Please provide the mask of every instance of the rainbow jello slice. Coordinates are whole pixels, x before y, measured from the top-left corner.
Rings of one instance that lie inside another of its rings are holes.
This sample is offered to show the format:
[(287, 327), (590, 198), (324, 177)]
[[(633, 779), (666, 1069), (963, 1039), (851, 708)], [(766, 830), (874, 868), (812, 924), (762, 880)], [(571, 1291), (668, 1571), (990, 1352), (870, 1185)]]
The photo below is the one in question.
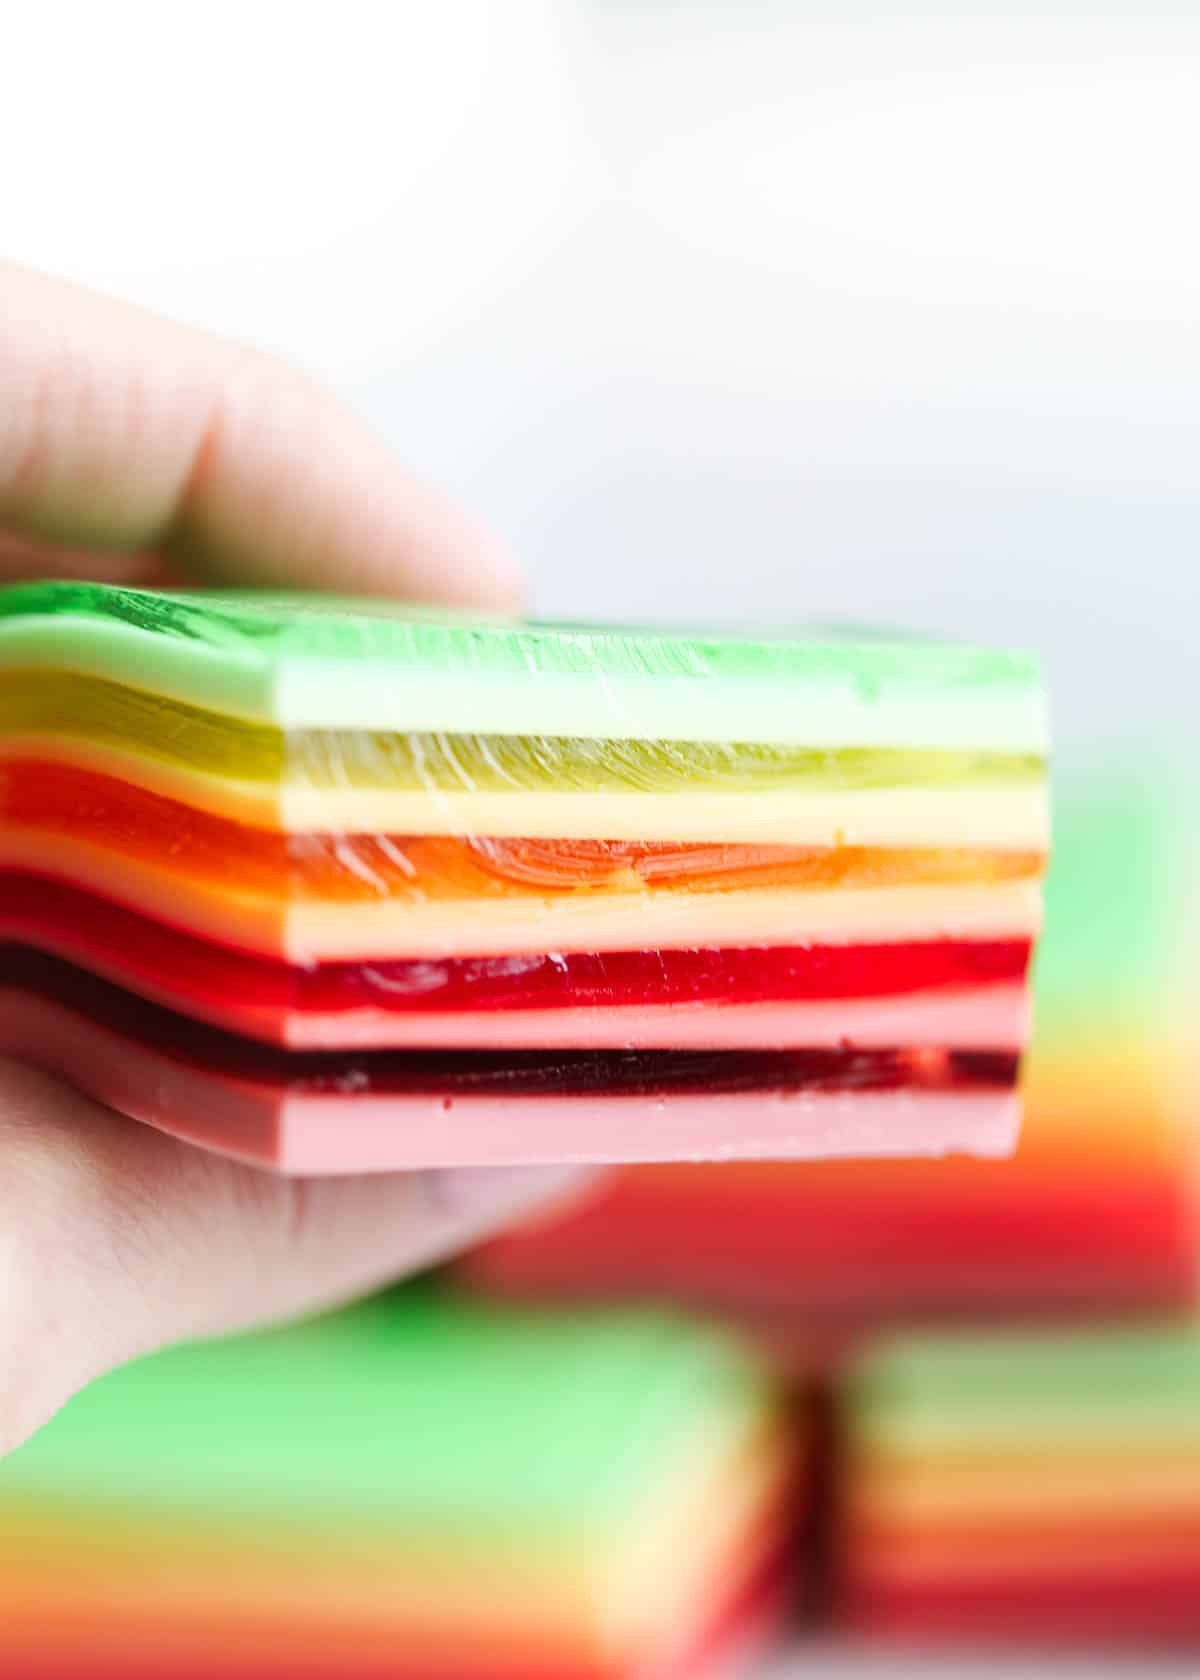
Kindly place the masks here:
[[(561, 1158), (613, 1160), (1007, 1151), (1015, 1135), (1014, 1076), (1025, 1033), (1027, 960), (1038, 928), (1047, 829), (1044, 701), (1035, 665), (1024, 656), (865, 634), (775, 641), (505, 623), (312, 597), (143, 592), (86, 584), (35, 584), (0, 590), (0, 985), (9, 1000), (0, 1048), (58, 1067), (102, 1100), (213, 1146), (296, 1170)], [(542, 1053), (560, 1069), (588, 1057), (588, 1077), (511, 1082), (507, 1097), (469, 1077), (469, 1057)], [(463, 1075), (430, 1093), (386, 1072), (381, 1057), (463, 1051)], [(983, 1082), (924, 1077), (970, 1058), (1010, 1072)], [(708, 1079), (679, 1079), (679, 1052), (707, 1057)], [(191, 1044), (186, 1080), (172, 1081), (160, 1063)], [(342, 1058), (316, 1085), (306, 1055)], [(864, 1056), (892, 1069), (886, 1081), (860, 1078)], [(753, 1123), (733, 1094), (770, 1099)], [(622, 1054), (640, 1057), (636, 1081), (617, 1076)], [(291, 1125), (303, 1096), (303, 1148)]]
[(897, 1335), (865, 1350), (849, 1387), (843, 1430), (843, 1486), (837, 1563), (838, 1599), (843, 1619), (857, 1627), (902, 1637), (994, 1640), (1194, 1643), (1200, 1634), (1200, 1333), (1194, 1323), (1161, 1321), (1040, 1330)]
[(565, 1317), (491, 1309), (419, 1289), (299, 1329), (170, 1351), (101, 1379), (5, 1463), (0, 1485), (0, 1655), (5, 1673), (37, 1680), (206, 1680), (217, 1674), (257, 1680), (682, 1680), (718, 1671), (744, 1641), (779, 1621), (805, 1446), (764, 1375), (732, 1338), (672, 1316), (613, 1312)]

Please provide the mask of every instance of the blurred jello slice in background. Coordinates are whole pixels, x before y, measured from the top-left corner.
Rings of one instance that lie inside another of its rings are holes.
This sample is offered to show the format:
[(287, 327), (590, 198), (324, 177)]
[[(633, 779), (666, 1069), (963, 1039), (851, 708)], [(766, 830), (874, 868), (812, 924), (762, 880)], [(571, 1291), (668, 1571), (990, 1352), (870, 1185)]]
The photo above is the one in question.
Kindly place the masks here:
[(585, 1313), (573, 1317), (471, 1304), (419, 1287), (303, 1328), (161, 1354), (98, 1382), (5, 1463), (0, 1481), (0, 1669), (24, 1680), (198, 1680), (220, 1672), (248, 1680), (371, 1680), (608, 1680), (691, 1675), (773, 1628), (785, 1594), (804, 1445), (761, 1370), (729, 1334), (661, 1314)]
[(863, 1353), (846, 1393), (835, 1553), (838, 1609), (844, 1625), (916, 1639), (1087, 1639), (1110, 1646), (1116, 1639), (1194, 1641), (1200, 1634), (1200, 1327), (1164, 1323), (1015, 1332), (899, 1333)]

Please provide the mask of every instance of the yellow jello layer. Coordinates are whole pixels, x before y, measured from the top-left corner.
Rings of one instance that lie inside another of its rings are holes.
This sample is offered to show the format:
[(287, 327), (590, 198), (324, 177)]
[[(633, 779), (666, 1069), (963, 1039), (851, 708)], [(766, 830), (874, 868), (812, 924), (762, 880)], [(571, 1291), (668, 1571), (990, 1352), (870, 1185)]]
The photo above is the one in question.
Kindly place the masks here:
[(0, 756), (65, 762), (119, 777), (206, 810), (263, 826), (363, 832), (531, 834), (618, 839), (755, 840), (817, 844), (972, 845), (1044, 850), (1047, 835), (1044, 761), (1036, 755), (878, 749), (818, 750), (753, 744), (335, 731), (285, 731), (238, 721), (93, 678), (57, 672), (0, 671)]

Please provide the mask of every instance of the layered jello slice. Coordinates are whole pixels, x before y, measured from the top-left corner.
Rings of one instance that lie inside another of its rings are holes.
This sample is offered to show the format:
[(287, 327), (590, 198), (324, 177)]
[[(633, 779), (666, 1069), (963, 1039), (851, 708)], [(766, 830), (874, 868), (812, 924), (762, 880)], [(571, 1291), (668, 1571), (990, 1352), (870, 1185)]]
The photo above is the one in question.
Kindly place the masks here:
[(1038, 923), (1047, 826), (1044, 701), (1034, 664), (1018, 655), (863, 635), (771, 641), (461, 620), (370, 604), (274, 596), (182, 595), (50, 584), (0, 593), (0, 975), (9, 1003), (0, 1046), (55, 1065), (105, 1101), (203, 1141), (298, 1170), (557, 1157), (611, 1160), (1008, 1150), (1015, 1134), (1014, 1080), (1026, 1023), (1026, 970)]
[(1018, 1332), (896, 1336), (865, 1352), (849, 1389), (843, 1432), (843, 1483), (837, 1554), (838, 1601), (843, 1619), (861, 1629), (913, 1639), (1058, 1641), (1085, 1638), (1106, 1649), (1119, 1640), (1194, 1644), (1200, 1633), (1200, 1333), (1192, 1323), (1160, 1323)]
[(337, 1318), (280, 1333), (171, 1351), (101, 1379), (5, 1463), (0, 1485), (0, 1667), (24, 1680), (206, 1680), (217, 1674), (263, 1680), (688, 1680), (713, 1671), (779, 1619), (806, 1450), (802, 1430), (787, 1426), (770, 1382), (732, 1339), (671, 1316), (606, 1313), (566, 1317), (483, 1307), (418, 1290), (377, 1301)]

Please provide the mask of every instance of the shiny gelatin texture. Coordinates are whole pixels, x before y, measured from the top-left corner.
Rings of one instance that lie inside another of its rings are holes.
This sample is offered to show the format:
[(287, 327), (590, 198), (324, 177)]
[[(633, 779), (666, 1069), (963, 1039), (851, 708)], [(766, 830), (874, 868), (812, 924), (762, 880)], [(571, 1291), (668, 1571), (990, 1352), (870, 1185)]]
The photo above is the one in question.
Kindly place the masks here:
[(1024, 982), (1029, 958), (1029, 941), (949, 941), (879, 944), (534, 954), (514, 956), (289, 965), (200, 939), (60, 882), (29, 873), (0, 871), (0, 940), (52, 952), (153, 997), (168, 997), (207, 1014), (224, 1009), (235, 1028), (238, 1008), (331, 1014), (365, 1008), (400, 1015), (448, 1011), (498, 1011), (726, 1004), (862, 998)]
[(66, 738), (203, 773), (254, 781), (291, 781), (317, 788), (367, 787), (419, 791), (666, 791), (699, 787), (751, 794), (799, 785), (821, 791), (938, 785), (978, 787), (1038, 782), (1046, 768), (1040, 754), (869, 748), (812, 748), (732, 741), (687, 741), (356, 730), (283, 730), (238, 720), (103, 680), (65, 671), (0, 671), (0, 737)]
[(695, 893), (747, 888), (856, 889), (901, 885), (978, 884), (1037, 879), (1044, 861), (1038, 852), (895, 848), (826, 847), (438, 836), (282, 834), (225, 820), (93, 771), (19, 760), (0, 765), (0, 836), (6, 863), (37, 868), (39, 839), (52, 836), (70, 848), (114, 854), (139, 869), (280, 899), (358, 901), (384, 897), (421, 902), (510, 897), (541, 901), (554, 894), (654, 892)]

